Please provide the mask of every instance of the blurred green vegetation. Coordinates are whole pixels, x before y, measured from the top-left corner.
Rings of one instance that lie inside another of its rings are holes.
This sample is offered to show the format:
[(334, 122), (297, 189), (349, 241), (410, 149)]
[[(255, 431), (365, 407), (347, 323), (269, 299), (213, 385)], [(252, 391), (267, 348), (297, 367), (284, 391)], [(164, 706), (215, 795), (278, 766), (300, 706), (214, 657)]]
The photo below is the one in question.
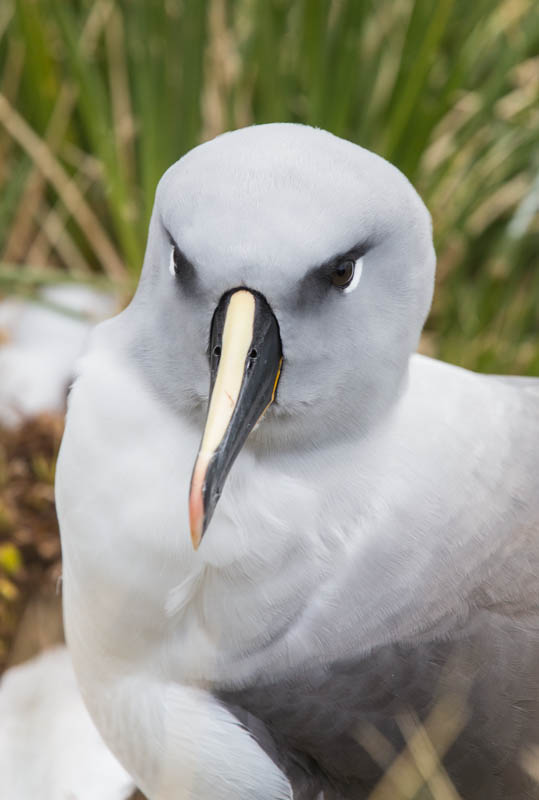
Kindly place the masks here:
[(539, 374), (539, 268), (539, 16), (536, 0), (295, 0), (1, 0), (0, 17), (0, 289), (19, 292), (57, 277), (108, 280), (130, 291), (141, 264), (155, 186), (162, 172), (188, 149), (222, 131), (256, 122), (290, 120), (321, 126), (377, 152), (394, 162), (414, 183), (432, 212), (439, 260), (437, 296), (422, 345), (429, 353), (478, 370)]

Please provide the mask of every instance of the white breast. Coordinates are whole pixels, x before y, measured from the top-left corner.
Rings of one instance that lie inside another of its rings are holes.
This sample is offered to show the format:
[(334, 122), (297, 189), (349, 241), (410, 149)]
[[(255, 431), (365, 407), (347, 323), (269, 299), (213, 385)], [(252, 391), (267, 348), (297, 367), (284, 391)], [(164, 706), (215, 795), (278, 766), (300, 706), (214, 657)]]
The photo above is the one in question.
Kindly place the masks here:
[[(64, 557), (64, 592), (68, 638), (74, 657), (90, 675), (122, 669), (127, 662), (157, 663), (176, 679), (192, 681), (222, 677), (225, 665), (237, 675), (238, 661), (276, 633), (277, 628), (298, 613), (317, 583), (317, 569), (328, 569), (327, 551), (333, 538), (316, 534), (322, 499), (297, 470), (294, 475), (270, 463), (255, 462), (255, 456), (245, 449), (234, 465), (212, 523), (198, 552), (193, 551), (189, 535), (187, 502), (190, 477), (201, 433), (162, 404), (125, 360), (98, 347), (83, 360), (70, 400), (67, 424), (57, 470), (57, 498)], [(310, 570), (297, 570), (297, 561), (310, 552)]]

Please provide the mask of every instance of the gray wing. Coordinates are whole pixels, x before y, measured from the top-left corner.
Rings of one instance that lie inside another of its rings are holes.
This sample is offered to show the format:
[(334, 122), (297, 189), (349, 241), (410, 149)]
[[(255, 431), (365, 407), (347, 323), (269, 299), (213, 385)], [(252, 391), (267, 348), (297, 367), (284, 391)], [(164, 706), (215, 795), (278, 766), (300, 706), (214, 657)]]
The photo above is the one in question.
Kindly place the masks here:
[[(539, 743), (539, 496), (535, 489), (539, 472), (539, 449), (534, 438), (537, 432), (539, 380), (485, 375), (480, 381), (492, 403), (497, 424), (478, 442), (474, 435), (491, 409), (473, 402), (473, 417), (459, 430), (460, 418), (470, 410), (456, 406), (454, 429), (450, 429), (440, 459), (453, 452), (458, 491), (468, 494), (461, 507), (450, 498), (455, 485), (424, 475), (425, 487), (434, 486), (440, 495), (423, 498), (437, 513), (422, 514), (420, 492), (409, 509), (401, 499), (395, 537), (383, 544), (381, 538), (336, 566), (332, 592), (327, 593), (312, 626), (320, 642), (320, 653), (300, 668), (291, 666), (281, 680), (220, 693), (221, 700), (247, 710), (267, 728), (281, 753), (290, 753), (306, 787), (318, 786), (328, 796), (364, 800), (407, 747), (411, 728), (422, 722), (458, 793), (467, 800), (539, 800), (539, 785), (530, 773), (530, 749)], [(422, 475), (413, 463), (407, 475), (411, 487)], [(498, 384), (518, 391), (507, 392), (507, 401), (500, 405)], [(389, 569), (394, 592), (382, 584)], [(399, 598), (409, 592), (412, 601), (402, 606)], [(449, 494), (449, 503), (443, 508), (444, 493)]]
[[(539, 615), (535, 620), (536, 630), (533, 635), (491, 615), (486, 617), (479, 633), (455, 641), (433, 642), (416, 646), (394, 645), (383, 647), (356, 663), (336, 664), (324, 674), (316, 665), (302, 674), (290, 674), (287, 681), (220, 694), (222, 701), (250, 711), (250, 719), (241, 719), (257, 739), (260, 719), (276, 744), (271, 754), (290, 778), (296, 797), (313, 800), (321, 790), (326, 798), (367, 799), (375, 787), (386, 787), (379, 797), (395, 797), (391, 780), (404, 781), (406, 759), (413, 774), (417, 752), (410, 743), (414, 736), (423, 748), (422, 756), (428, 762), (434, 750), (460, 797), (470, 800), (539, 800), (539, 785), (527, 769), (539, 735), (539, 700), (537, 672), (539, 661)], [(422, 781), (417, 776), (412, 781), (415, 791), (404, 798), (421, 797)]]

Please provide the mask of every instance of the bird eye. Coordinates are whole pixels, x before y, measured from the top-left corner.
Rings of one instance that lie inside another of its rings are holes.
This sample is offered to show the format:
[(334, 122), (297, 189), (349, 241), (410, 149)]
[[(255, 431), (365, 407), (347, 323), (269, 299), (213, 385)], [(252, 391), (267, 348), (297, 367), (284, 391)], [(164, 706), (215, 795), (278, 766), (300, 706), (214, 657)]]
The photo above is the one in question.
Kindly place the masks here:
[(333, 285), (339, 288), (343, 289), (349, 286), (354, 278), (355, 262), (351, 259), (346, 259), (338, 264), (331, 274), (331, 280)]
[(196, 290), (196, 273), (193, 265), (184, 254), (180, 247), (176, 245), (169, 234), (170, 246), (171, 244), (168, 267), (170, 275), (174, 278), (179, 278), (178, 283), (180, 283), (184, 289)]
[(170, 273), (174, 276), (178, 276), (180, 274), (183, 260), (182, 255), (177, 247), (174, 244), (171, 251), (169, 269)]

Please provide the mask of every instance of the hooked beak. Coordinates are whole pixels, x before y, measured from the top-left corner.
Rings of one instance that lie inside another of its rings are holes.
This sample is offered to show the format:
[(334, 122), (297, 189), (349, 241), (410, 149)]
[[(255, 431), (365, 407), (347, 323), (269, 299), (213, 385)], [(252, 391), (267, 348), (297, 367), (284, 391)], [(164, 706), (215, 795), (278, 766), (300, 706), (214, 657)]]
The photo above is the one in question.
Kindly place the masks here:
[(274, 399), (282, 363), (282, 350), (278, 323), (267, 301), (259, 294), (247, 289), (236, 289), (224, 295), (218, 305), (213, 317), (210, 336), (210, 364), (211, 376), (209, 404), (203, 436), (191, 480), (189, 506), (191, 537), (194, 549), (198, 548), (213, 514), (229, 470), (251, 431)]

